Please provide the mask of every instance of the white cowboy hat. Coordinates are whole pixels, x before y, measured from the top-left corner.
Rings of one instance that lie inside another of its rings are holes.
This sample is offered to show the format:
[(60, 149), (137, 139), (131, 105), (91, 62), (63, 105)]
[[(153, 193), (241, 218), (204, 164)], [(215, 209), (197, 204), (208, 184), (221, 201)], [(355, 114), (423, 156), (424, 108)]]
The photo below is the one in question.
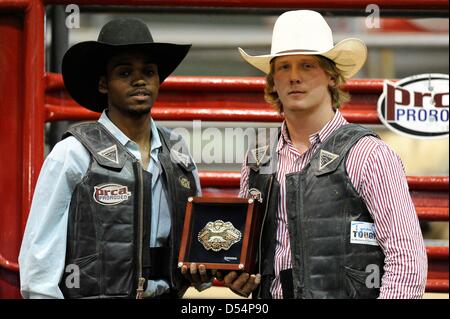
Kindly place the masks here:
[(365, 62), (367, 55), (367, 47), (361, 40), (354, 38), (350, 38), (343, 40), (334, 46), (332, 31), (323, 17), (317, 12), (309, 10), (298, 10), (286, 12), (279, 16), (275, 23), (272, 38), (271, 53), (268, 55), (252, 56), (248, 54), (242, 49), (238, 48), (241, 55), (247, 62), (267, 74), (270, 72), (270, 61), (276, 57), (288, 55), (320, 55), (334, 61), (337, 67), (342, 71), (344, 78), (348, 79), (358, 72)]

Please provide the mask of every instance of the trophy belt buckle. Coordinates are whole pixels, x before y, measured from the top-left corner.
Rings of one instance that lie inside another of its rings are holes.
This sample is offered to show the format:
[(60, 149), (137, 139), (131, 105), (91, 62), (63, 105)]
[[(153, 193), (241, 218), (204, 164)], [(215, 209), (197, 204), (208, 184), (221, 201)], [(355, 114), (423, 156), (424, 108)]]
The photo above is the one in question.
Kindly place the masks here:
[(234, 244), (240, 241), (242, 237), (241, 231), (237, 230), (231, 222), (225, 222), (221, 220), (217, 220), (213, 222), (208, 222), (203, 229), (199, 232), (198, 237), (198, 241), (203, 245), (206, 250), (212, 250), (216, 252), (222, 250), (227, 250)]

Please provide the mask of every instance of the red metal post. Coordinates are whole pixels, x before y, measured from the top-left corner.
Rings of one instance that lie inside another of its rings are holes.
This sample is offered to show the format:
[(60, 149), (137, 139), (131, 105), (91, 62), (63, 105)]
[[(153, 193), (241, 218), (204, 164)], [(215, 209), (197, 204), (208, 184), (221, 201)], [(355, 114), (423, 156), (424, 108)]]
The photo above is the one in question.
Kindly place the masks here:
[[(17, 258), (24, 228), (27, 218), (33, 190), (43, 158), (44, 128), (44, 39), (44, 8), (41, 1), (28, 1), (20, 0), (0, 2), (0, 137), (0, 148), (3, 152), (0, 168), (0, 192), (7, 195), (2, 199), (0, 210), (0, 298), (14, 298), (21, 297), (18, 290), (19, 284), (18, 271), (10, 271), (17, 269)], [(8, 9), (8, 14), (4, 13)]]

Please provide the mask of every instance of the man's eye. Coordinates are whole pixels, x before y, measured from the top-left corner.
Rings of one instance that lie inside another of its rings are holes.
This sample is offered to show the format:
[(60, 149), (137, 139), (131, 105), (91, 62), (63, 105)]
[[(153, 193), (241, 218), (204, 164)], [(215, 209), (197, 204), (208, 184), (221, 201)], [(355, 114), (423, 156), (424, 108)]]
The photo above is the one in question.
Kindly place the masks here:
[(149, 76), (153, 76), (156, 72), (152, 69), (148, 69), (144, 71), (145, 75)]
[(126, 77), (130, 75), (130, 72), (126, 70), (122, 70), (124, 71), (119, 71), (119, 76), (122, 77)]

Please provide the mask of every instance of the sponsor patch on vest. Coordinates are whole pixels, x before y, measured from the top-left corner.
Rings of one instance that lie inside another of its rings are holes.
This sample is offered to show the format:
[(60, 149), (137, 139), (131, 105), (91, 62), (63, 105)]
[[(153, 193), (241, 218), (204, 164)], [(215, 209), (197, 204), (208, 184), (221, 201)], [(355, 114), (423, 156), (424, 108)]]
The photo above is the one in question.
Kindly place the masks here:
[(180, 176), (179, 179), (180, 185), (185, 188), (190, 189), (191, 189), (190, 183), (188, 179), (186, 177), (182, 176)]
[(128, 190), (128, 187), (126, 186), (111, 183), (111, 184), (100, 185), (98, 186), (94, 186), (94, 190), (93, 197), (96, 202), (102, 205), (106, 205), (108, 206), (112, 205), (116, 205), (125, 201), (132, 195)]
[(350, 243), (355, 244), (361, 244), (378, 246), (378, 243), (376, 239), (375, 225), (372, 223), (356, 221), (351, 221), (350, 239)]
[(259, 201), (261, 204), (262, 202), (263, 201), (261, 191), (255, 188), (251, 188), (248, 192), (249, 193), (249, 197), (254, 199), (255, 200)]
[(98, 152), (97, 154), (108, 160), (118, 164), (118, 156), (117, 145), (113, 145), (113, 146), (107, 148), (103, 150)]
[(321, 150), (320, 153), (320, 159), (319, 170), (321, 170), (327, 166), (340, 156), (336, 154), (334, 154), (325, 150)]
[(269, 147), (267, 144), (266, 146), (262, 146), (258, 148), (252, 149), (251, 152), (256, 162), (257, 166), (259, 166), (262, 162), (266, 154)]

